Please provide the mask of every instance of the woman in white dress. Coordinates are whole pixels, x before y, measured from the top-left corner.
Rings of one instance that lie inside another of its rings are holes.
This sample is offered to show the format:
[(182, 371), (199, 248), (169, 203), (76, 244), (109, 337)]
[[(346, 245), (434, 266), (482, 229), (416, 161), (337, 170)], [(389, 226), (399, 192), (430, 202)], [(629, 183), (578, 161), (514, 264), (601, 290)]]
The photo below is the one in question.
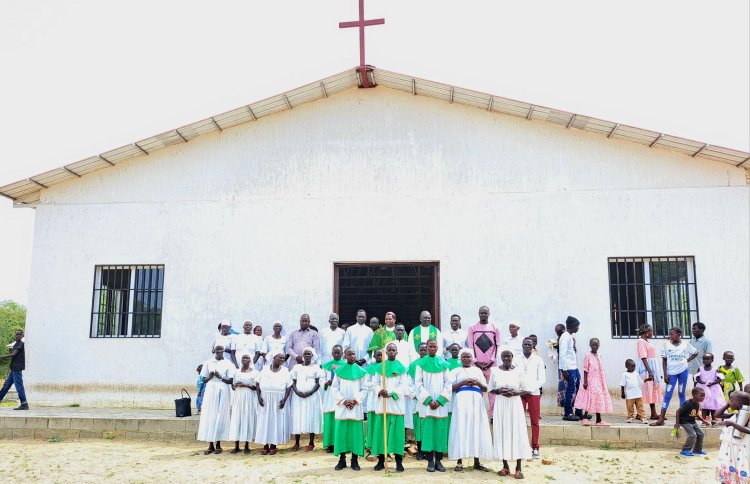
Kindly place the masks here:
[(280, 321), (275, 321), (272, 326), (273, 330), (272, 334), (268, 336), (263, 340), (262, 349), (259, 360), (257, 361), (261, 362), (263, 367), (268, 366), (271, 361), (271, 354), (279, 353), (284, 356), (284, 361), (289, 358), (285, 353), (285, 349), (288, 338), (284, 333), (283, 328), (283, 323)]
[(252, 321), (248, 320), (243, 323), (243, 333), (233, 335), (233, 354), (235, 361), (239, 364), (241, 363), (240, 358), (243, 353), (248, 353), (251, 357), (252, 367), (260, 358), (260, 354), (262, 351), (263, 342), (261, 338), (254, 334), (252, 330), (253, 326)]
[(249, 442), (254, 441), (255, 433), (257, 408), (256, 379), (258, 373), (252, 365), (252, 359), (250, 353), (242, 353), (240, 355), (241, 366), (234, 374), (232, 386), (234, 390), (232, 400), (229, 439), (235, 441), (235, 447), (230, 453), (238, 453), (240, 441), (244, 441), (244, 454), (250, 453)]
[(457, 459), (457, 464), (454, 471), (463, 471), (462, 458), (474, 458), (473, 469), (485, 472), (491, 470), (480, 463), (480, 458), (491, 460), (493, 458), (492, 439), (489, 420), (482, 393), (487, 391), (487, 382), (481, 370), (473, 364), (473, 352), (468, 349), (464, 349), (459, 352), (459, 357), (462, 366), (452, 369), (449, 376), (454, 394), (452, 401), (453, 407), (449, 436), (449, 460)]
[(256, 390), (258, 397), (258, 407), (255, 442), (264, 445), (261, 455), (274, 455), (277, 451), (277, 445), (288, 442), (290, 435), (289, 411), (286, 403), (291, 391), (292, 382), (290, 376), (289, 371), (284, 365), (286, 358), (283, 353), (268, 353), (271, 364), (263, 368), (256, 379)]
[(232, 376), (236, 370), (235, 366), (224, 358), (225, 348), (221, 345), (216, 345), (214, 349), (214, 358), (210, 359), (203, 364), (201, 372), (204, 383), (202, 409), (197, 436), (198, 441), (210, 442), (208, 448), (203, 454), (207, 455), (213, 453), (219, 454), (223, 451), (219, 442), (229, 440), (229, 432), (232, 392), (231, 388)]
[(309, 432), (309, 443), (304, 450), (308, 452), (313, 451), (315, 434), (322, 433), (322, 414), (321, 405), (320, 382), (325, 380), (326, 374), (317, 361), (316, 351), (311, 347), (305, 347), (302, 353), (303, 363), (295, 365), (290, 372), (292, 383), (292, 390), (290, 406), (291, 418), (291, 432), (295, 438), (295, 443), (291, 450), (297, 452), (300, 448), (300, 434)]
[(502, 364), (498, 367), (491, 368), (489, 387), (491, 392), (499, 396), (495, 401), (493, 417), (493, 436), (494, 458), (503, 460), (503, 469), (497, 473), (501, 476), (506, 476), (510, 474), (508, 460), (516, 460), (515, 478), (522, 480), (521, 459), (531, 459), (531, 449), (529, 442), (525, 416), (520, 396), (526, 393), (523, 388), (523, 372), (512, 365), (513, 353), (507, 349), (501, 353)]

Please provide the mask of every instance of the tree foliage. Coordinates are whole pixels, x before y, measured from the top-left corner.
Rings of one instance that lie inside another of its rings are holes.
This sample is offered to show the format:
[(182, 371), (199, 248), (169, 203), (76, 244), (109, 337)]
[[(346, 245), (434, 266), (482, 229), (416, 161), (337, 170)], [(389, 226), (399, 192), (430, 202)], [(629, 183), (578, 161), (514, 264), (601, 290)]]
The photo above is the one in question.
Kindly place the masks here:
[[(18, 329), (25, 329), (26, 315), (26, 307), (16, 302), (9, 300), (0, 302), (0, 347), (0, 354), (5, 354), (9, 351), (5, 345), (15, 342), (15, 331)], [(0, 375), (7, 376), (9, 371), (10, 359), (3, 359), (0, 363)]]

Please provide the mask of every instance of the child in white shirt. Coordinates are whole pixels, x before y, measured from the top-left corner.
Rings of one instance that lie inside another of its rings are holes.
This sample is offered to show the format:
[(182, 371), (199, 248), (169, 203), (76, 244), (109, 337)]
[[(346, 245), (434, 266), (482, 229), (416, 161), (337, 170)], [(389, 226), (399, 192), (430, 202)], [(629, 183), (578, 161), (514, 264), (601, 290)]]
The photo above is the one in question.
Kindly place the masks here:
[(645, 412), (643, 407), (642, 390), (643, 381), (639, 373), (635, 371), (636, 365), (632, 359), (627, 359), (625, 363), (626, 370), (621, 377), (621, 397), (626, 400), (627, 414), (627, 423), (633, 423), (635, 418), (640, 422), (646, 424)]

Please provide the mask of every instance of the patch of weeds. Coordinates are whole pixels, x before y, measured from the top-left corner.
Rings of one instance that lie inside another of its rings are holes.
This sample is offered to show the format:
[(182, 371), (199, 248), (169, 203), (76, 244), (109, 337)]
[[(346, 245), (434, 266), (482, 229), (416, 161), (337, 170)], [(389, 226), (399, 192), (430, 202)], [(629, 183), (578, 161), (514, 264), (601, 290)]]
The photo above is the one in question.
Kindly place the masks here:
[(78, 408), (80, 407), (80, 403), (72, 403), (67, 406), (73, 408)]
[(613, 449), (612, 445), (608, 442), (607, 442), (600, 446), (600, 450), (611, 450)]
[(112, 440), (116, 438), (116, 434), (111, 432), (108, 432), (104, 434), (103, 438), (108, 440)]
[(546, 480), (553, 481), (557, 479), (554, 476), (550, 475), (544, 475), (544, 477)]
[(52, 443), (56, 443), (61, 442), (62, 439), (56, 436), (55, 436), (48, 438), (48, 442)]

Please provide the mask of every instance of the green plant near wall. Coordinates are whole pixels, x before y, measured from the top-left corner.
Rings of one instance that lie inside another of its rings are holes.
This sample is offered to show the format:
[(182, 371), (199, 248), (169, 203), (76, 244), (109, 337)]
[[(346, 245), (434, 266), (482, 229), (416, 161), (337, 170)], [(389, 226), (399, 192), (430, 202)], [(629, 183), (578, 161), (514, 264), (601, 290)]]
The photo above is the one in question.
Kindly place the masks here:
[[(13, 301), (8, 300), (0, 302), (0, 353), (5, 354), (9, 352), (5, 345), (15, 342), (15, 331), (18, 329), (25, 329), (26, 313), (26, 307)], [(4, 381), (9, 372), (10, 359), (4, 359), (0, 361), (0, 375)]]

